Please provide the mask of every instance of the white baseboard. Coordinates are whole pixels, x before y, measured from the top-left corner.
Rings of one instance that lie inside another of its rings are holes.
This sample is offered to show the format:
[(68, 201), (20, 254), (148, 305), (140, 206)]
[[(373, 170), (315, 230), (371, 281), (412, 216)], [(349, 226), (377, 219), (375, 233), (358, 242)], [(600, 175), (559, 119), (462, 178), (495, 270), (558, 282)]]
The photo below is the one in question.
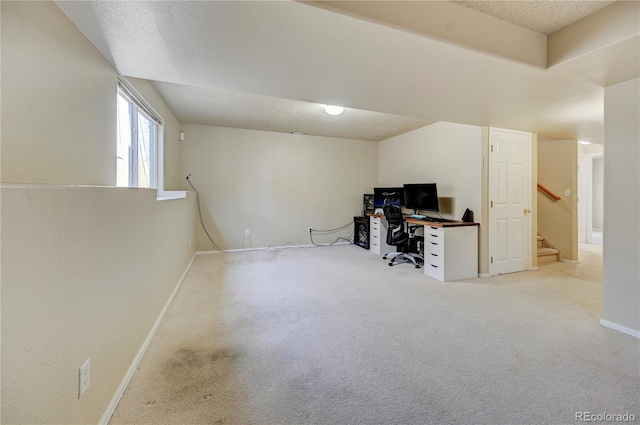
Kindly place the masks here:
[[(226, 253), (250, 252), (259, 251), (265, 251), (277, 249), (278, 250), (288, 249), (305, 248), (309, 248), (324, 247), (333, 246), (350, 245), (350, 242), (338, 242), (331, 245), (325, 244), (320, 244), (312, 245), (314, 244), (293, 245), (275, 246), (252, 248), (230, 249), (223, 251)], [(215, 250), (213, 251), (197, 251), (194, 255), (206, 255), (219, 254), (223, 252), (221, 251)]]
[(100, 425), (107, 425), (128, 385), (138, 367), (141, 360), (156, 333), (170, 306), (187, 275), (192, 265), (197, 253), (194, 253), (191, 258), (176, 286), (143, 343), (122, 380), (119, 386), (98, 423)]
[(565, 263), (572, 264), (577, 264), (580, 262), (576, 260), (574, 260), (562, 259), (561, 261)]
[(613, 322), (608, 321), (604, 319), (600, 319), (599, 323), (603, 326), (612, 329), (626, 334), (634, 337), (640, 339), (640, 331), (631, 329)]
[(478, 275), (480, 278), (489, 278), (492, 276), (488, 273), (482, 273)]
[(537, 266), (533, 266), (528, 269), (530, 271), (539, 271), (539, 267)]

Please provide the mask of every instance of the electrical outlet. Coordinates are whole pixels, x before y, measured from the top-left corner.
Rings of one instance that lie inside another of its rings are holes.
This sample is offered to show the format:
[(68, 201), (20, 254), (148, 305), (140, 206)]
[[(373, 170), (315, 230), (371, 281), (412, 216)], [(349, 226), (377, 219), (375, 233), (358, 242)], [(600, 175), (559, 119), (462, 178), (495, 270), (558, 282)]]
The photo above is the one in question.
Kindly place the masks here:
[(80, 368), (79, 371), (79, 393), (78, 398), (80, 399), (89, 387), (90, 383), (90, 358), (88, 358)]
[(311, 232), (312, 231), (312, 227), (308, 227), (308, 232)]
[(245, 236), (250, 236), (250, 231), (249, 229), (245, 229)]

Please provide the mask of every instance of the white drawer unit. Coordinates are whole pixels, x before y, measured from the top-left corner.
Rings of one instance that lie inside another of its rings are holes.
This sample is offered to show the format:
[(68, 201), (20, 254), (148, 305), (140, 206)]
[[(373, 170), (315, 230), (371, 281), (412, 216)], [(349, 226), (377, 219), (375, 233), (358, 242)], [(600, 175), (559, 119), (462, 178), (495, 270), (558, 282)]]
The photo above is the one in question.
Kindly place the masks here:
[(389, 252), (395, 251), (395, 247), (386, 244), (387, 230), (388, 227), (385, 219), (378, 217), (370, 216), (370, 251), (378, 255), (383, 255)]
[(439, 227), (424, 225), (424, 274), (444, 282), (468, 278), (478, 277), (478, 226), (465, 226)]

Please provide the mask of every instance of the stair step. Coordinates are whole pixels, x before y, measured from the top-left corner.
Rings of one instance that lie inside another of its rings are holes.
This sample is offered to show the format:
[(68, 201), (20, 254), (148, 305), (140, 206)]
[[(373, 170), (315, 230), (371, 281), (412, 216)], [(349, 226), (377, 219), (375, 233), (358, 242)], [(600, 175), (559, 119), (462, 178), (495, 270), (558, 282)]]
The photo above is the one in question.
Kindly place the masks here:
[(537, 253), (538, 260), (538, 264), (550, 262), (554, 262), (559, 260), (559, 255), (560, 251), (556, 249), (552, 248), (538, 248)]
[(539, 248), (543, 246), (544, 237), (543, 237), (539, 235), (537, 237), (537, 247)]

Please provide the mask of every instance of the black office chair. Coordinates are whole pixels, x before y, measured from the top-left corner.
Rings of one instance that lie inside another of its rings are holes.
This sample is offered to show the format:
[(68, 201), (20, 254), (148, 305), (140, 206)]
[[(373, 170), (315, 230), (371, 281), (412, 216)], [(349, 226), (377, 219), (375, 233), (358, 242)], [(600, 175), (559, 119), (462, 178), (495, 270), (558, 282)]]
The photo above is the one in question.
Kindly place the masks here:
[[(388, 253), (383, 256), (383, 259), (390, 259), (389, 266), (406, 262), (411, 262), (417, 268), (421, 268), (418, 260), (423, 258), (418, 252), (410, 252), (413, 233), (405, 231), (405, 221), (399, 206), (391, 205), (386, 205), (383, 209), (388, 226), (386, 244), (396, 246), (397, 251)], [(413, 231), (416, 232), (414, 227)]]

